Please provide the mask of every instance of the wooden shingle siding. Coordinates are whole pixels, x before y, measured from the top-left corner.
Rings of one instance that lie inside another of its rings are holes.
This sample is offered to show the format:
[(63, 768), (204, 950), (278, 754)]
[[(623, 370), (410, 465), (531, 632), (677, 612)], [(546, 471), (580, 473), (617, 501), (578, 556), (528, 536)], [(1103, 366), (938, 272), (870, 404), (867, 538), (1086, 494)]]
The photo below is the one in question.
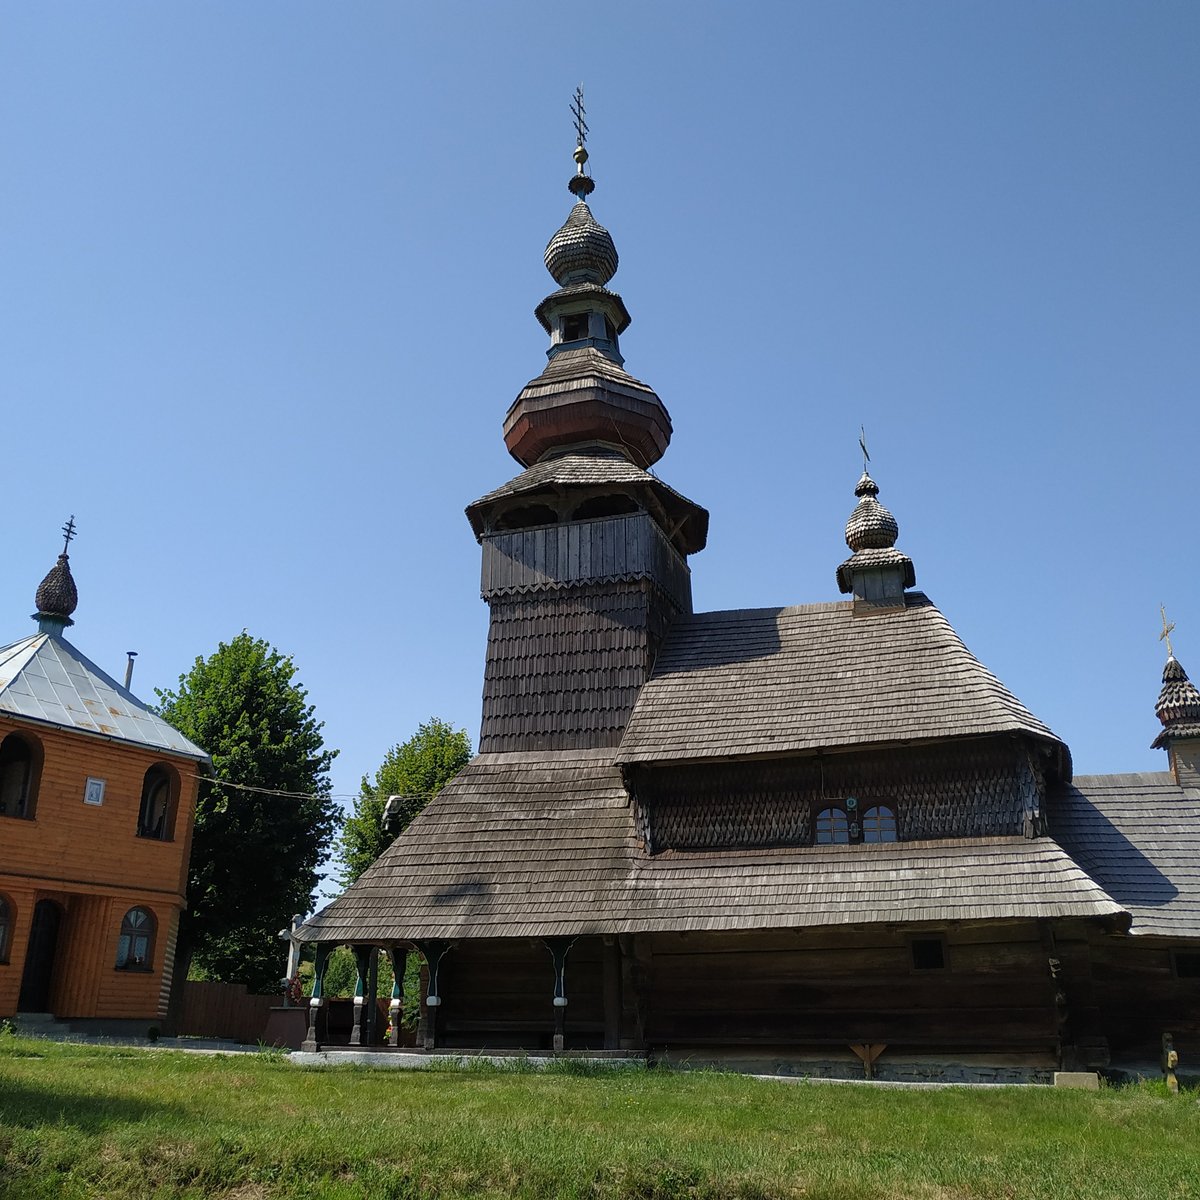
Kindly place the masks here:
[(569, 587), (493, 598), (487, 646), (480, 745), (483, 752), (616, 746), (667, 626), (677, 612), (675, 604), (647, 580)]
[(1013, 732), (1043, 740), (1055, 747), (1069, 778), (1069, 757), (1053, 733), (1018, 701), (965, 647), (944, 617), (921, 593), (910, 593), (904, 607), (857, 615), (852, 602), (694, 614), (675, 621), (631, 718), (617, 758), (622, 762), (671, 761), (782, 753), (835, 747)]
[(962, 739), (946, 745), (747, 762), (631, 768), (629, 777), (649, 830), (652, 849), (693, 849), (804, 844), (811, 840), (813, 819), (822, 808), (840, 805), (848, 795), (857, 798), (860, 813), (877, 804), (893, 809), (900, 839), (1020, 835), (1039, 823), (1044, 781), (1029, 753), (1011, 739)]

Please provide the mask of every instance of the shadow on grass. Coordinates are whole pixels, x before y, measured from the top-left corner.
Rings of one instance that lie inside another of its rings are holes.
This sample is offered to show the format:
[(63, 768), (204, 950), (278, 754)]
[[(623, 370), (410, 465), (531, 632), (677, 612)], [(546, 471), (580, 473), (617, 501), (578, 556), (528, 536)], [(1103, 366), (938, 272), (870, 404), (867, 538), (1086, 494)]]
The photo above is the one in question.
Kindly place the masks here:
[(70, 1086), (40, 1085), (0, 1078), (0, 1129), (32, 1129), (45, 1126), (66, 1125), (88, 1134), (100, 1134), (112, 1128), (178, 1114), (178, 1108), (173, 1105), (101, 1094), (91, 1095), (74, 1090)]

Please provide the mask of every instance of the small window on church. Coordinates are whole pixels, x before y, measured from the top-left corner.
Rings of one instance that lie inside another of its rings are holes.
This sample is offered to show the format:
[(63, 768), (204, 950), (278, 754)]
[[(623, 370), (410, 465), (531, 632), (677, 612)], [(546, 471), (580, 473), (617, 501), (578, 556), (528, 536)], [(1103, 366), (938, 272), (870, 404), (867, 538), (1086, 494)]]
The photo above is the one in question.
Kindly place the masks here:
[(897, 826), (893, 810), (883, 806), (868, 808), (863, 814), (862, 825), (862, 841), (867, 842), (895, 842), (897, 838)]
[(172, 834), (174, 790), (172, 773), (165, 766), (155, 765), (147, 771), (144, 779), (137, 828), (137, 836), (159, 840), (171, 840)]
[(155, 920), (149, 910), (136, 906), (126, 913), (121, 923), (116, 964), (117, 969), (150, 971), (152, 962)]
[(589, 318), (587, 313), (563, 316), (563, 340), (567, 342), (585, 339), (589, 333)]
[(609, 317), (605, 316), (604, 320), (605, 326), (605, 331), (607, 339), (615, 344), (617, 340), (617, 335), (614, 324)]
[(13, 921), (13, 909), (11, 903), (4, 895), (0, 894), (0, 964), (8, 963)]
[(1194, 951), (1177, 951), (1172, 954), (1175, 974), (1178, 979), (1200, 980), (1200, 952)]
[(942, 938), (915, 938), (910, 942), (913, 970), (943, 970), (946, 965), (945, 945)]
[(818, 844), (847, 844), (850, 839), (849, 821), (846, 812), (839, 808), (830, 807), (819, 813), (816, 820), (816, 840)]
[(0, 815), (31, 819), (35, 815), (37, 783), (38, 750), (32, 739), (15, 733), (6, 736), (0, 746)]

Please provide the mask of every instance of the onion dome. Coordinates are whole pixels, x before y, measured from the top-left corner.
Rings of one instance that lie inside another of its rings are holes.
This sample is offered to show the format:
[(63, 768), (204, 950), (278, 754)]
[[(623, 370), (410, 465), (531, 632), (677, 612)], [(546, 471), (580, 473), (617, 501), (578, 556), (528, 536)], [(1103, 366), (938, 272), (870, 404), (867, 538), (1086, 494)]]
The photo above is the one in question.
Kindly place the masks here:
[(42, 580), (36, 592), (35, 599), (37, 610), (34, 619), (39, 621), (39, 626), (48, 631), (44, 626), (49, 625), (61, 628), (73, 624), (71, 617), (78, 604), (77, 589), (70, 570), (68, 556), (65, 552), (59, 555), (56, 563)]
[(915, 572), (911, 558), (894, 548), (899, 530), (895, 518), (877, 499), (879, 489), (865, 469), (854, 490), (859, 500), (845, 525), (845, 540), (853, 555), (837, 568), (837, 581), (841, 593), (852, 593), (856, 603), (873, 608), (904, 607), (904, 589), (915, 586)]
[[(608, 231), (595, 220), (586, 202), (581, 198), (573, 207), (566, 221), (552, 237), (546, 247), (544, 257), (545, 265), (560, 287), (578, 283), (592, 283), (603, 286), (615, 275), (618, 265), (618, 255), (612, 238)], [(582, 179), (591, 182), (588, 176), (575, 176), (572, 182)]]
[(847, 522), (845, 529), (845, 540), (848, 547), (854, 552), (871, 549), (888, 549), (893, 547), (898, 537), (899, 527), (894, 517), (877, 499), (879, 488), (865, 470), (854, 490), (860, 499)]
[(1153, 744), (1157, 748), (1164, 747), (1169, 737), (1200, 737), (1200, 691), (1189, 679), (1185, 670), (1172, 654), (1168, 658), (1162, 674), (1162, 688), (1155, 706), (1155, 711), (1164, 729)]

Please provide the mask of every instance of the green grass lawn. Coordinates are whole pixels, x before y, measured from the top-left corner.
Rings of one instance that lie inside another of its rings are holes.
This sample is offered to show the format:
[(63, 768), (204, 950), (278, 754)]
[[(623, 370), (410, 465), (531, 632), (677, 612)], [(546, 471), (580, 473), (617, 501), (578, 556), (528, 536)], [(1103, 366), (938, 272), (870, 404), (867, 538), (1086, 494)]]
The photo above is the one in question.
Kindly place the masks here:
[(1195, 1092), (1171, 1097), (1159, 1084), (1091, 1093), (1048, 1089), (908, 1090), (770, 1082), (732, 1075), (631, 1069), (593, 1074), (481, 1070), (377, 1071), (351, 1067), (304, 1071), (268, 1054), (221, 1057), (80, 1047), (0, 1037), (0, 1198), (76, 1198), (223, 1197), (233, 1200), (284, 1198), (619, 1197), (640, 1200), (803, 1197), (807, 1200), (1079, 1197), (1083, 1200), (1200, 1197), (1200, 1103)]

